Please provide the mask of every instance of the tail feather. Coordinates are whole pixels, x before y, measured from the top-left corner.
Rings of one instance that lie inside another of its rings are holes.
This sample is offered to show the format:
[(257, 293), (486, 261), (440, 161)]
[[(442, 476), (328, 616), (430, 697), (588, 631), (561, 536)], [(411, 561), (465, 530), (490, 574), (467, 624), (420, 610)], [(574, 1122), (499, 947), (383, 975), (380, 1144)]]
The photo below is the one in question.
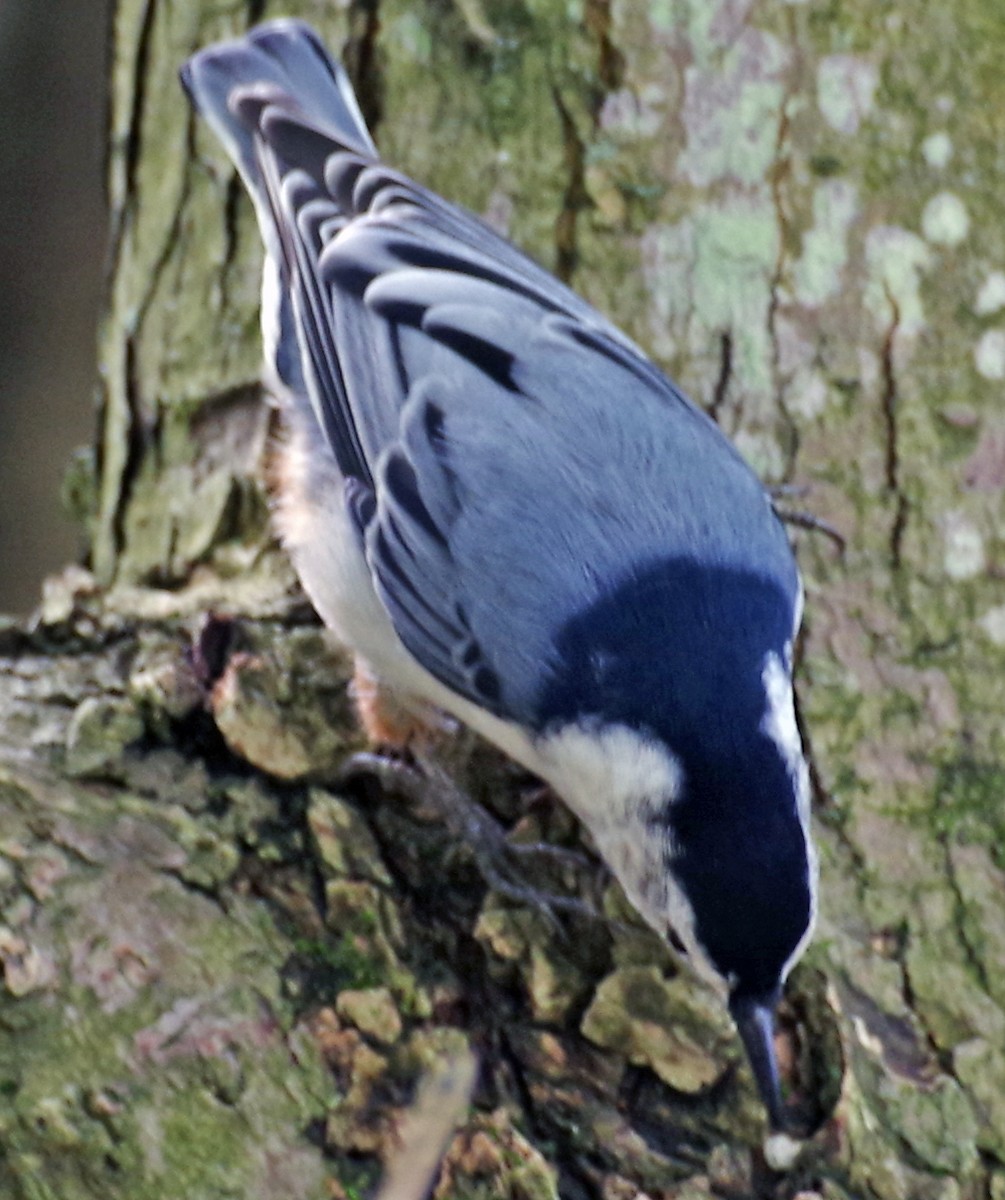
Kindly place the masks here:
[(259, 183), (253, 146), (255, 123), (247, 117), (255, 107), (240, 109), (241, 96), (274, 93), (286, 95), (304, 116), (351, 149), (375, 158), (377, 154), (344, 68), (334, 62), (309, 25), (296, 19), (281, 19), (260, 25), (241, 38), (212, 45), (196, 53), (181, 69), (181, 80), (192, 102), (222, 140), (249, 186)]
[(378, 156), (344, 68), (333, 60), (308, 24), (294, 19), (279, 19), (258, 26), (242, 37), (212, 45), (193, 55), (180, 69), (181, 82), (193, 106), (205, 118), (235, 164), (253, 200), (266, 254), (263, 282), (262, 325), (266, 364), (274, 391), (291, 399), (306, 415), (310, 412), (288, 290), (280, 282), (284, 254), (281, 230), (263, 171), (259, 125), (268, 110), (287, 110), (361, 158), (376, 161)]

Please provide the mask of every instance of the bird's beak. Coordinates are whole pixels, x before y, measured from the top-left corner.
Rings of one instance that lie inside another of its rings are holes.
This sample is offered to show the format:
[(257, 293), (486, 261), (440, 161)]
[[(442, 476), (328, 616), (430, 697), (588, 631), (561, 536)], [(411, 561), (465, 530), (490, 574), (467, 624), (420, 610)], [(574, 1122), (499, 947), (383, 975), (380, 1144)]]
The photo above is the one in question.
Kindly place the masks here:
[(767, 1112), (772, 1133), (784, 1133), (784, 1119), (777, 1063), (774, 1047), (774, 1011), (777, 995), (766, 998), (734, 997), (730, 1000), (730, 1011), (739, 1031), (763, 1102)]

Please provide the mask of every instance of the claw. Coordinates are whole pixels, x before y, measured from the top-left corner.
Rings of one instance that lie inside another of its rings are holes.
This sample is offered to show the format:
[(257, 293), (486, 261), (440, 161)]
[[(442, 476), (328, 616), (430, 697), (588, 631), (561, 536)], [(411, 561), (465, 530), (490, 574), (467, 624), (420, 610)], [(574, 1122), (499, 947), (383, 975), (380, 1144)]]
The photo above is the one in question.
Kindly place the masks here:
[(810, 512), (801, 510), (789, 510), (773, 505), (776, 516), (783, 522), (815, 532), (822, 533), (832, 541), (836, 546), (840, 555), (844, 554), (846, 547), (846, 539), (835, 527)]
[(792, 510), (780, 507), (778, 501), (784, 499), (799, 499), (808, 496), (813, 488), (807, 484), (780, 483), (767, 488), (773, 509), (776, 515), (782, 522), (823, 534), (835, 543), (839, 554), (843, 557), (846, 547), (846, 539), (834, 526), (806, 510)]
[(557, 864), (575, 867), (581, 869), (587, 869), (592, 865), (585, 855), (576, 850), (544, 842), (519, 842), (507, 841), (507, 851), (514, 856), (520, 857), (524, 856), (528, 857), (535, 856), (552, 859)]
[(585, 858), (574, 851), (544, 843), (514, 843), (509, 841), (504, 827), (464, 793), (439, 765), (419, 754), (414, 754), (418, 769), (400, 761), (372, 752), (358, 752), (347, 759), (338, 774), (338, 782), (347, 782), (363, 774), (374, 777), (383, 790), (398, 793), (414, 804), (426, 804), (433, 808), (453, 834), (471, 850), (482, 876), (491, 889), (503, 896), (539, 911), (555, 929), (561, 929), (555, 913), (564, 912), (599, 920), (603, 919), (592, 905), (577, 898), (552, 894), (520, 882), (507, 874), (504, 864), (507, 858), (537, 855), (581, 867), (587, 864)]

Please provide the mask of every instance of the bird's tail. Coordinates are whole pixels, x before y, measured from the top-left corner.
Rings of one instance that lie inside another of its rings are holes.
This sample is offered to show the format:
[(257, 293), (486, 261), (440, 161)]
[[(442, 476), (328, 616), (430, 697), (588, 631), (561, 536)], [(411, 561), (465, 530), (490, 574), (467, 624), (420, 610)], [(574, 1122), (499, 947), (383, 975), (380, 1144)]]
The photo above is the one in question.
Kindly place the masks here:
[(377, 158), (377, 154), (345, 70), (332, 60), (312, 29), (301, 20), (281, 19), (261, 24), (243, 37), (211, 45), (192, 56), (181, 69), (179, 77), (192, 103), (214, 130), (236, 165), (255, 202), (261, 222), (268, 217), (268, 202), (255, 149), (254, 109), (275, 101), (295, 109), (298, 115), (350, 149)]
[(194, 107), (206, 120), (234, 162), (252, 198), (266, 252), (263, 276), (262, 321), (266, 382), (270, 391), (281, 401), (285, 399), (309, 422), (311, 410), (288, 288), (279, 280), (285, 259), (283, 225), (276, 209), (275, 178), (266, 179), (266, 172), (277, 168), (274, 152), (265, 148), (259, 123), (263, 113), (277, 110), (289, 112), (303, 128), (320, 130), (327, 139), (368, 160), (378, 157), (344, 68), (332, 60), (312, 29), (300, 20), (282, 19), (259, 25), (242, 37), (212, 45), (193, 55), (180, 70), (181, 82)]

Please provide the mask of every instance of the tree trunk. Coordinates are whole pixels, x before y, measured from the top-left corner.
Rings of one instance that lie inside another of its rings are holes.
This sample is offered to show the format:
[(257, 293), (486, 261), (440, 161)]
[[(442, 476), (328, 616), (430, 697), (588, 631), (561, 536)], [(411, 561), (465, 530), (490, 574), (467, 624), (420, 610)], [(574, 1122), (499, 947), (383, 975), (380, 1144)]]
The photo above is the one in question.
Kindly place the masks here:
[[(100, 343), (105, 412), (90, 494), (91, 566), (51, 582), (33, 628), (0, 627), (0, 952), (6, 969), (0, 1003), (0, 1194), (21, 1200), (357, 1197), (378, 1179), (417, 1081), (429, 1065), (469, 1045), (481, 1064), (471, 1111), (449, 1149), (437, 1196), (593, 1199), (766, 1194), (908, 1198), (1005, 1197), (1005, 834), (1001, 680), (1005, 671), (1002, 496), (1005, 485), (1005, 230), (997, 208), (1005, 102), (1005, 10), (998, 0), (868, 5), (857, 0), (678, 0), (289, 4), (344, 51), (385, 158), (491, 219), (611, 315), (707, 407), (767, 481), (806, 487), (781, 505), (804, 506), (839, 530), (847, 545), (792, 527), (808, 592), (798, 689), (814, 770), (823, 900), (816, 940), (790, 981), (779, 1037), (791, 1094), (815, 1133), (790, 1174), (772, 1175), (759, 1153), (762, 1113), (722, 1008), (632, 916), (598, 869), (570, 869), (569, 884), (603, 890), (608, 923), (563, 917), (564, 930), (487, 892), (464, 846), (423, 809), (377, 791), (330, 786), (353, 735), (342, 656), (326, 644), (269, 532), (263, 480), (271, 422), (257, 390), (259, 245), (250, 207), (208, 132), (192, 117), (175, 81), (178, 64), (197, 46), (281, 11), (269, 3), (119, 0), (113, 34), (109, 177), (114, 230), (109, 300)], [(450, 754), (473, 790), (527, 834), (578, 845), (573, 818), (485, 748), (462, 738)]]

